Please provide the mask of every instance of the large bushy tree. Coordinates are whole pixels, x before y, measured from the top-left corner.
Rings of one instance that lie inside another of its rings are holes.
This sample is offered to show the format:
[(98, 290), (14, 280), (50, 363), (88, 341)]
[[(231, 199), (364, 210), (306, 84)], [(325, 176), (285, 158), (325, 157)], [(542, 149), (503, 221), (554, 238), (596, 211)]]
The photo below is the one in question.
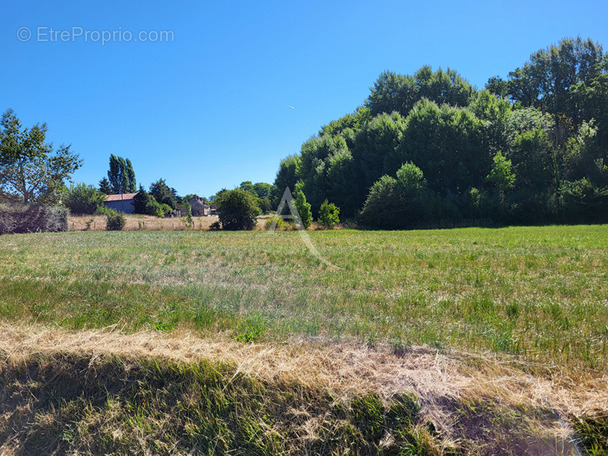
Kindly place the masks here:
[(74, 214), (94, 214), (98, 208), (103, 205), (106, 198), (106, 195), (93, 186), (88, 185), (84, 183), (79, 183), (81, 184), (72, 185), (66, 190), (66, 194), (64, 198), (64, 205)]
[(251, 193), (241, 189), (227, 190), (217, 194), (215, 200), (222, 229), (227, 230), (250, 230), (256, 227), (256, 219), (260, 212), (260, 208), (257, 205), (257, 198)]
[(46, 142), (47, 124), (36, 124), (31, 128), (24, 128), (15, 113), (11, 110), (7, 110), (2, 116), (0, 123), (0, 191), (14, 197), (24, 203), (58, 203), (61, 198), (61, 192), (65, 182), (83, 164), (77, 155), (70, 150), (70, 146), (62, 146), (55, 150), (51, 144)]

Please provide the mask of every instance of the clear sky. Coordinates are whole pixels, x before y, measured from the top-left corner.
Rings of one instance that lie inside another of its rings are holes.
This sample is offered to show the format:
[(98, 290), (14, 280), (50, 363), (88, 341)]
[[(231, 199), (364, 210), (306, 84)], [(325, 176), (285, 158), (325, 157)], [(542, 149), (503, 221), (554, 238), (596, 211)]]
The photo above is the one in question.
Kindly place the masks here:
[(12, 107), (26, 126), (45, 121), (49, 128), (48, 139), (57, 145), (69, 143), (85, 162), (73, 180), (95, 185), (107, 172), (110, 153), (132, 160), (138, 182), (145, 186), (162, 177), (181, 194), (194, 193), (207, 197), (224, 187), (233, 188), (245, 180), (273, 183), (281, 158), (299, 151), (301, 144), (318, 131), (321, 126), (361, 106), (377, 76), (386, 69), (409, 75), (425, 64), (454, 69), (480, 89), (491, 75), (503, 76), (524, 63), (532, 52), (572, 36), (590, 37), (608, 49), (608, 1), (416, 1), (262, 1), (107, 1), (22, 1), (4, 2), (0, 11), (0, 112)]

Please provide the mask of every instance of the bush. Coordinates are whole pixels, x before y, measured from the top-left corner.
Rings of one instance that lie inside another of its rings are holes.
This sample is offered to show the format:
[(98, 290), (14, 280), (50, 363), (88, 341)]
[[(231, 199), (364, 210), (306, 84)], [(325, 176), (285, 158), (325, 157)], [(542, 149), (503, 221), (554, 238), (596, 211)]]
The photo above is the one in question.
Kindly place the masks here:
[(126, 223), (126, 219), (124, 213), (116, 211), (112, 209), (109, 209), (110, 212), (106, 215), (107, 220), (106, 231), (120, 231), (125, 227)]
[(226, 230), (252, 230), (256, 225), (256, 217), (261, 212), (257, 204), (257, 198), (249, 192), (239, 189), (225, 191), (218, 194), (215, 201), (219, 218), (223, 229)]
[(90, 186), (84, 183), (72, 185), (67, 191), (64, 203), (67, 208), (74, 214), (93, 214), (99, 206), (102, 206), (106, 198), (106, 195), (102, 193), (93, 186)]
[(67, 231), (68, 227), (68, 209), (61, 207), (15, 204), (0, 204), (0, 234), (40, 232), (54, 232)]
[(173, 208), (167, 204), (166, 204), (162, 203), (164, 204), (159, 204), (160, 211), (158, 212), (162, 215), (157, 215), (160, 217), (167, 217), (173, 210)]
[(294, 201), (296, 207), (302, 223), (304, 229), (308, 228), (312, 222), (312, 218), (311, 205), (308, 203), (304, 194), (300, 189), (296, 194)]
[(319, 224), (327, 228), (331, 228), (336, 225), (340, 222), (339, 215), (340, 209), (333, 204), (325, 200), (321, 206), (319, 210), (319, 216), (318, 220)]
[(108, 207), (104, 205), (100, 205), (102, 206), (98, 206), (93, 215), (101, 215), (105, 216), (110, 215), (114, 212), (116, 212), (115, 210)]
[(294, 222), (290, 220), (291, 221), (286, 221), (283, 217), (279, 216), (274, 216), (265, 221), (265, 230), (269, 230), (276, 221), (275, 229), (280, 231), (295, 230), (296, 226)]

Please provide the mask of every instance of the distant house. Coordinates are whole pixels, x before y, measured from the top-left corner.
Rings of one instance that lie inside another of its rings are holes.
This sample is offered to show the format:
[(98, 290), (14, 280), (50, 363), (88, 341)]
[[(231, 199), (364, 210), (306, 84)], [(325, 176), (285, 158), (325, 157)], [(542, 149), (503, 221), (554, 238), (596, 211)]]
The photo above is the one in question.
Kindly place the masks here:
[(212, 203), (210, 207), (210, 215), (217, 215), (217, 207), (215, 203)]
[(195, 216), (210, 216), (210, 206), (204, 202), (201, 198), (196, 196), (189, 201), (191, 207), (192, 215)]
[(127, 193), (123, 194), (107, 195), (104, 204), (107, 207), (126, 214), (132, 214), (135, 212), (134, 203), (134, 198), (137, 193)]

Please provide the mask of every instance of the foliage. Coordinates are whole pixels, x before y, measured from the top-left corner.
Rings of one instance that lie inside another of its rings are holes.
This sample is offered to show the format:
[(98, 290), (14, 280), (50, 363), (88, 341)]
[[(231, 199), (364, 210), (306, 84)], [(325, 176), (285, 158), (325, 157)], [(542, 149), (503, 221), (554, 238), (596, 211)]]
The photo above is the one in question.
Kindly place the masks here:
[(278, 216), (274, 216), (268, 219), (267, 219), (264, 225), (264, 229), (269, 230), (273, 225), (275, 230), (284, 231), (289, 230), (293, 230), (297, 229), (295, 223), (291, 220), (286, 220), (282, 217)]
[(107, 222), (106, 226), (106, 230), (111, 231), (120, 231), (125, 227), (126, 223), (126, 219), (124, 213), (116, 211), (112, 209), (109, 209), (106, 214), (106, 218)]
[(273, 207), (271, 199), (275, 191), (273, 185), (267, 183), (259, 182), (254, 184), (250, 181), (245, 181), (240, 184), (239, 188), (250, 193), (256, 197), (258, 207), (261, 209), (262, 213), (267, 213), (273, 210)]
[(73, 183), (68, 190), (67, 189), (64, 201), (65, 206), (74, 214), (94, 214), (98, 207), (103, 205), (106, 198), (105, 194), (95, 188), (84, 183), (74, 185)]
[(4, 234), (42, 232), (54, 232), (67, 231), (68, 227), (68, 211), (63, 207), (54, 206), (26, 205), (18, 203), (8, 204), (4, 203), (0, 203), (0, 235)]
[(384, 113), (398, 112), (403, 116), (407, 116), (416, 103), (424, 98), (440, 105), (447, 104), (454, 106), (468, 106), (474, 93), (474, 88), (455, 71), (450, 69), (444, 71), (440, 68), (435, 73), (430, 66), (423, 66), (412, 76), (404, 76), (389, 71), (383, 72), (370, 89), (371, 93), (366, 102), (372, 116)]
[(54, 151), (52, 144), (46, 143), (47, 124), (35, 125), (30, 129), (23, 128), (20, 121), (11, 109), (4, 113), (0, 122), (0, 191), (18, 197), (20, 201), (27, 204), (31, 202), (57, 204), (60, 199), (60, 192), (64, 185), (64, 181), (69, 179), (71, 174), (81, 166), (82, 162), (77, 155), (70, 151), (70, 146), (62, 146)]
[(108, 178), (112, 192), (115, 194), (132, 193), (136, 191), (136, 184), (135, 175), (131, 161), (122, 157), (115, 156), (115, 155), (111, 153), (109, 165)]
[(99, 191), (104, 194), (108, 195), (112, 194), (112, 188), (109, 181), (107, 177), (103, 177), (99, 182), (98, 187), (99, 185)]
[(256, 224), (256, 218), (260, 212), (256, 197), (251, 193), (238, 188), (234, 190), (227, 190), (217, 195), (215, 201), (222, 229), (227, 230), (250, 230), (254, 228)]
[(501, 152), (497, 152), (493, 159), (493, 164), (490, 173), (486, 178), (488, 182), (496, 186), (499, 191), (503, 193), (513, 187), (515, 182), (515, 174), (512, 173), (511, 168), (511, 160), (507, 160), (502, 154)]
[(134, 198), (134, 213), (154, 216), (162, 218), (168, 215), (172, 210), (171, 206), (159, 203), (154, 197), (154, 196), (144, 190), (142, 185)]
[(149, 193), (158, 203), (162, 205), (164, 204), (170, 206), (173, 210), (176, 206), (176, 199), (177, 193), (175, 189), (168, 186), (165, 180), (161, 178), (157, 181), (152, 183), (150, 186)]
[(411, 163), (406, 163), (396, 172), (396, 179), (386, 175), (379, 179), (372, 187), (358, 219), (364, 226), (386, 229), (395, 229), (413, 227), (425, 221), (426, 212), (429, 210), (428, 206), (432, 199), (427, 190), (427, 183), (420, 168)]
[(306, 200), (304, 193), (300, 190), (296, 192), (293, 201), (298, 212), (303, 228), (306, 229), (311, 226), (312, 220), (312, 215), (311, 206)]
[[(608, 183), (608, 116), (603, 108), (608, 102), (608, 59), (599, 44), (579, 38), (562, 40), (559, 44), (536, 52), (524, 66), (510, 73), (506, 81), (498, 76), (491, 78), (484, 90), (477, 91), (453, 70), (434, 72), (428, 65), (407, 76), (388, 71), (381, 74), (371, 89), (365, 106), (322, 127), (318, 133), (303, 144), (300, 153), (283, 161), (277, 174), (275, 199), (277, 203), (286, 185), (303, 191), (316, 218), (322, 201), (332, 201), (340, 207), (342, 216), (348, 219), (360, 214), (370, 223), (381, 206), (402, 208), (401, 194), (391, 180), (384, 179), (371, 193), (373, 187), (384, 175), (393, 178), (404, 163), (411, 163), (423, 172), (428, 190), (417, 198), (417, 215), (413, 218), (400, 215), (381, 225), (396, 228), (410, 226), (414, 219), (428, 226), (452, 226), (482, 222), (487, 224), (520, 223), (547, 223), (601, 220), (601, 203), (588, 205), (589, 210), (575, 210), (570, 217), (564, 207), (576, 207), (575, 201), (589, 200), (578, 189), (591, 187), (583, 192), (599, 202)], [(369, 199), (368, 209), (361, 212)], [(396, 225), (397, 218), (405, 222)]]
[(327, 228), (331, 228), (340, 223), (339, 215), (340, 211), (340, 208), (335, 206), (333, 203), (329, 203), (328, 200), (324, 201), (319, 210), (319, 216), (318, 221), (320, 225)]
[(278, 207), (281, 198), (286, 188), (289, 188), (292, 192), (295, 188), (295, 186), (298, 179), (299, 169), (301, 165), (301, 160), (299, 156), (291, 155), (282, 160), (279, 166), (279, 169), (276, 176), (271, 197), (274, 208)]
[(185, 224), (187, 228), (191, 229), (194, 227), (194, 223), (192, 215), (192, 209), (190, 203), (186, 200), (183, 204), (187, 207), (187, 212), (185, 218)]

